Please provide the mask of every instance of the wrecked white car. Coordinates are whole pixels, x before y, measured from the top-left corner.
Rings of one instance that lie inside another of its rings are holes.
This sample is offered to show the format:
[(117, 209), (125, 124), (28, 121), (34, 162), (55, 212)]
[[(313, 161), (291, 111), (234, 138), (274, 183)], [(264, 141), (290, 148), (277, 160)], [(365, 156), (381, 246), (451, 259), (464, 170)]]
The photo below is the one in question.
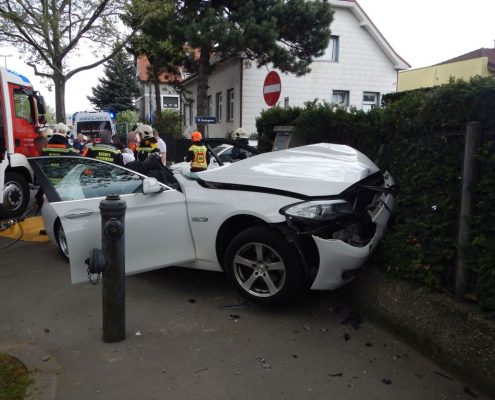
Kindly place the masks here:
[(30, 162), (45, 193), (46, 199), (43, 209), (45, 227), (50, 238), (70, 260), (72, 283), (88, 280), (85, 261), (91, 248), (101, 247), (100, 201), (108, 194), (118, 194), (127, 204), (125, 220), (126, 273), (131, 274), (168, 266), (182, 266), (215, 271), (224, 271), (230, 282), (247, 298), (258, 303), (278, 303), (286, 301), (300, 291), (309, 288), (317, 290), (335, 289), (350, 281), (377, 245), (383, 234), (394, 206), (394, 181), (388, 173), (381, 172), (376, 165), (361, 153), (347, 146), (331, 144), (316, 144), (253, 156), (244, 160), (195, 174), (169, 174), (167, 183), (159, 183), (154, 179), (120, 166), (88, 158), (70, 157), (31, 158)]

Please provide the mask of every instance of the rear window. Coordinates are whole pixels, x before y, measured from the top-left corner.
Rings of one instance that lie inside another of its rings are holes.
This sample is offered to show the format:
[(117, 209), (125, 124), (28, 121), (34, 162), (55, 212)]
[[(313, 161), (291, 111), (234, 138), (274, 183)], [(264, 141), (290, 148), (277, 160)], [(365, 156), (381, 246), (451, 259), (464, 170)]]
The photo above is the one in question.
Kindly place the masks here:
[(77, 131), (76, 133), (81, 133), (85, 135), (89, 134), (95, 136), (99, 136), (100, 132), (104, 130), (111, 131), (111, 125), (109, 121), (85, 121), (83, 122), (78, 122), (76, 127)]

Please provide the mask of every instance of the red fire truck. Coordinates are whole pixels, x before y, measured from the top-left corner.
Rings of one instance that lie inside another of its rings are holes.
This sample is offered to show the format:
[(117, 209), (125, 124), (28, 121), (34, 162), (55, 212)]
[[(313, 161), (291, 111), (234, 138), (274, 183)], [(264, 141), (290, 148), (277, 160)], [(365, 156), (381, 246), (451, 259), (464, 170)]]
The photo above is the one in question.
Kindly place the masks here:
[(45, 123), (45, 102), (40, 93), (34, 90), (32, 85), (26, 77), (11, 70), (0, 67), (0, 219), (17, 217), (24, 213), (28, 205), (30, 193), (30, 187), (34, 182), (34, 176), (26, 157), (38, 155), (33, 143), (35, 138), (39, 136), (40, 127)]

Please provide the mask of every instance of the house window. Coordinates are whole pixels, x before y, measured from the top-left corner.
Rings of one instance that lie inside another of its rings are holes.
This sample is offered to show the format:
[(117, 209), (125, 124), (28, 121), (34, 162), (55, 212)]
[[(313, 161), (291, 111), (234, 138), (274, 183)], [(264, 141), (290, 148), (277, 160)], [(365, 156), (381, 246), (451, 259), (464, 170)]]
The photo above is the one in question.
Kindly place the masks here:
[(189, 105), (189, 124), (187, 125), (192, 126), (194, 123), (194, 102), (190, 102)]
[(218, 123), (219, 122), (222, 120), (222, 94), (223, 93), (220, 92), (216, 93), (216, 110), (215, 115)]
[(363, 111), (369, 111), (379, 106), (379, 93), (373, 92), (364, 92), (363, 95), (363, 105), (362, 107)]
[(227, 92), (227, 121), (233, 121), (234, 117), (234, 89), (228, 89)]
[(210, 94), (207, 98), (207, 115), (210, 116), (212, 115), (212, 97)]
[(162, 96), (162, 109), (174, 109), (178, 110), (179, 108), (179, 96)]
[(323, 55), (317, 60), (329, 61), (338, 62), (339, 60), (339, 37), (337, 36), (333, 36), (333, 34), (330, 38), (328, 46)]
[(190, 104), (184, 104), (183, 108), (183, 122), (185, 126), (189, 126), (189, 123), (188, 118), (189, 114)]
[(284, 108), (289, 108), (289, 97), (285, 97), (284, 100)]
[(345, 106), (349, 106), (349, 91), (334, 90), (333, 92), (332, 99), (332, 103)]

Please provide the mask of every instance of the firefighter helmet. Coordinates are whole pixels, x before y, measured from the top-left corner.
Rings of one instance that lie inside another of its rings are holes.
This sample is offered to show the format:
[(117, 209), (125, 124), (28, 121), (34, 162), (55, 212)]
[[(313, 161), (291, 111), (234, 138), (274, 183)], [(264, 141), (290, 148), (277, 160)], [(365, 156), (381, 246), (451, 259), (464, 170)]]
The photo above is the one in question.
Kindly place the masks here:
[(194, 142), (198, 142), (202, 140), (202, 136), (201, 132), (197, 131), (193, 131), (191, 135), (191, 140)]

